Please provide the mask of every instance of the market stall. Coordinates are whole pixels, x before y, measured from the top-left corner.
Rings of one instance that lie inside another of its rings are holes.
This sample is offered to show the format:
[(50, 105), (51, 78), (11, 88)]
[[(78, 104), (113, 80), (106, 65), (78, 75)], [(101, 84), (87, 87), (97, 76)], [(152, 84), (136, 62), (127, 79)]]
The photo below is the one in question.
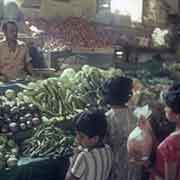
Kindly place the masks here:
[[(17, 89), (12, 88), (9, 86), (1, 92), (0, 101), (0, 116), (1, 120), (0, 129), (1, 133), (0, 138), (0, 178), (10, 180), (24, 180), (29, 179), (38, 180), (42, 179), (47, 180), (63, 179), (69, 164), (69, 158), (72, 154), (74, 135), (74, 131), (72, 125), (72, 120), (75, 115), (85, 109), (89, 109), (97, 107), (107, 111), (109, 107), (103, 102), (103, 91), (102, 86), (105, 80), (115, 76), (125, 75), (134, 78), (138, 78), (141, 85), (143, 87), (137, 95), (135, 103), (137, 105), (143, 105), (157, 101), (162, 90), (172, 84), (173, 80), (169, 78), (163, 78), (159, 77), (158, 72), (151, 72), (151, 67), (146, 65), (146, 70), (144, 71), (145, 66), (141, 64), (138, 68), (138, 73), (134, 71), (133, 67), (122, 66), (121, 69), (109, 68), (111, 69), (103, 69), (87, 65), (83, 65), (77, 69), (67, 68), (57, 74), (45, 79), (39, 79), (35, 78), (30, 80), (26, 83), (22, 81), (16, 83)], [(1, 84), (0, 88), (5, 85)]]
[[(160, 47), (151, 47), (144, 37), (142, 45), (136, 38), (128, 37), (122, 37), (120, 32), (116, 29), (87, 21), (81, 18), (75, 18), (71, 17), (61, 22), (53, 22), (42, 19), (38, 19), (34, 22), (31, 18), (28, 23), (29, 27), (36, 29), (36, 24), (40, 30), (44, 28), (43, 41), (41, 49), (44, 54), (45, 63), (45, 67), (33, 68), (33, 77), (25, 77), (8, 82), (2, 82), (0, 85), (0, 179), (13, 180), (47, 180), (64, 179), (65, 174), (69, 165), (69, 157), (73, 156), (74, 140), (74, 130), (72, 121), (75, 115), (85, 109), (101, 108), (105, 113), (110, 108), (104, 101), (104, 93), (103, 85), (106, 80), (116, 76), (127, 76), (132, 78), (137, 84), (138, 88), (134, 95), (132, 103), (132, 108), (138, 105), (142, 106), (148, 104), (153, 105), (156, 101), (160, 101), (160, 95), (162, 90), (167, 89), (177, 78), (173, 73), (180, 72), (180, 68), (178, 64), (168, 64), (166, 59), (161, 58), (161, 54), (169, 53), (169, 48), (160, 41), (164, 38), (159, 38), (160, 42)], [(123, 47), (130, 48), (130, 54), (135, 54), (135, 63), (119, 61), (118, 68), (114, 68), (113, 45), (119, 36)], [(38, 40), (38, 36), (34, 36), (20, 33), (18, 38), (28, 42)], [(144, 55), (145, 61), (139, 63), (139, 57)], [(146, 54), (151, 54), (149, 59)], [(0, 32), (0, 38), (4, 36)], [(135, 125), (136, 121), (130, 122)]]

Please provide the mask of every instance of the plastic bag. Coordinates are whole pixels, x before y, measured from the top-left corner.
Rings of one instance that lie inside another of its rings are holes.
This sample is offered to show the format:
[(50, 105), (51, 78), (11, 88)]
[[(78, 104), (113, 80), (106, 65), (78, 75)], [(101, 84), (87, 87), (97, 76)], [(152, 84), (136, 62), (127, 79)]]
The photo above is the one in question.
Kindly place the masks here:
[(131, 161), (144, 161), (148, 160), (152, 150), (153, 142), (150, 126), (148, 119), (152, 112), (149, 108), (147, 104), (146, 106), (141, 107), (136, 109), (134, 112), (139, 121), (143, 121), (143, 126), (137, 126), (130, 134), (128, 138), (127, 145), (128, 153), (130, 162)]

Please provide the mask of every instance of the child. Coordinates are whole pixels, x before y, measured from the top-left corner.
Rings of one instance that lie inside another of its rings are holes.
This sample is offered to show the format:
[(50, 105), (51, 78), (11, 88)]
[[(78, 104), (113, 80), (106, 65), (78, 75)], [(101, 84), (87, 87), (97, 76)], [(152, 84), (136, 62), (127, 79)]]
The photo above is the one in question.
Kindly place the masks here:
[(110, 179), (113, 180), (136, 180), (140, 179), (141, 174), (140, 167), (136, 168), (132, 167), (129, 166), (128, 159), (127, 145), (127, 141), (129, 134), (130, 131), (136, 126), (136, 122), (131, 111), (129, 109), (127, 104), (132, 95), (133, 83), (131, 79), (124, 77), (115, 77), (105, 83), (104, 90), (105, 101), (111, 106), (111, 108), (107, 113), (108, 127), (108, 131), (107, 135), (106, 140), (111, 147), (112, 147), (113, 155), (113, 160), (114, 158), (113, 164), (112, 171)]
[(112, 155), (111, 148), (103, 143), (103, 139), (106, 133), (107, 124), (105, 115), (99, 111), (85, 111), (76, 116), (75, 119), (76, 140), (80, 147), (74, 156), (69, 169), (67, 173), (66, 178), (65, 180), (78, 180), (76, 179), (83, 180), (107, 180), (108, 177), (111, 169), (112, 163)]

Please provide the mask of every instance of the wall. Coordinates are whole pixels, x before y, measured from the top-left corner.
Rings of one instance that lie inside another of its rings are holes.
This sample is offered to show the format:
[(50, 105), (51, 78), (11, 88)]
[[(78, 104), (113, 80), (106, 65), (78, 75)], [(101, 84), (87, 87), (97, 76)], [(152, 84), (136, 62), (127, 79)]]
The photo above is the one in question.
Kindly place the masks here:
[(144, 24), (148, 26), (162, 26), (162, 27), (166, 25), (167, 23), (167, 16), (168, 14), (167, 7), (164, 2), (163, 0), (144, 0), (143, 7), (143, 15), (144, 13), (143, 20)]
[(178, 13), (179, 9), (179, 0), (164, 0), (164, 1), (167, 5), (168, 7), (169, 5), (169, 13), (172, 14)]
[(72, 16), (80, 17), (81, 16), (88, 18), (90, 18), (95, 17), (96, 11), (96, 0), (72, 0), (69, 2), (59, 2), (52, 0), (44, 0), (42, 1), (41, 2), (41, 7), (40, 12), (42, 17), (43, 16), (49, 18), (57, 16), (65, 17)]
[(29, 17), (35, 18), (40, 17), (40, 9), (36, 8), (21, 8), (21, 9), (23, 13), (26, 18)]

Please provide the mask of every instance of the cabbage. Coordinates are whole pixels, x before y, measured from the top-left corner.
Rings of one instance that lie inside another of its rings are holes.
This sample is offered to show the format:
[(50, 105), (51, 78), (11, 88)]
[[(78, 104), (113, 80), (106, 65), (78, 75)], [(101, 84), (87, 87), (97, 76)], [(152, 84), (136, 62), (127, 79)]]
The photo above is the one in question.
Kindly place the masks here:
[(155, 47), (164, 46), (166, 46), (165, 36), (168, 34), (168, 30), (161, 30), (160, 28), (156, 28), (153, 32), (152, 36), (153, 44)]
[(68, 68), (64, 70), (61, 75), (60, 78), (61, 81), (66, 81), (73, 80), (76, 73), (74, 69), (70, 68)]
[(76, 78), (75, 80), (76, 74), (75, 70), (71, 68), (68, 68), (64, 70), (60, 77), (60, 84), (62, 84), (61, 87), (63, 86), (65, 89), (70, 88), (70, 89), (75, 86), (75, 82)]
[(107, 78), (110, 78), (118, 76), (123, 76), (123, 73), (121, 69), (111, 68), (106, 72), (107, 73), (103, 75)]
[(85, 72), (89, 72), (89, 71), (92, 67), (88, 65), (83, 65), (81, 69), (81, 70)]
[(37, 84), (33, 82), (29, 82), (31, 83), (28, 83), (28, 88), (33, 89), (35, 89), (37, 86)]
[(10, 89), (9, 89), (5, 91), (5, 96), (10, 100), (14, 100), (16, 97), (16, 92), (14, 90)]

